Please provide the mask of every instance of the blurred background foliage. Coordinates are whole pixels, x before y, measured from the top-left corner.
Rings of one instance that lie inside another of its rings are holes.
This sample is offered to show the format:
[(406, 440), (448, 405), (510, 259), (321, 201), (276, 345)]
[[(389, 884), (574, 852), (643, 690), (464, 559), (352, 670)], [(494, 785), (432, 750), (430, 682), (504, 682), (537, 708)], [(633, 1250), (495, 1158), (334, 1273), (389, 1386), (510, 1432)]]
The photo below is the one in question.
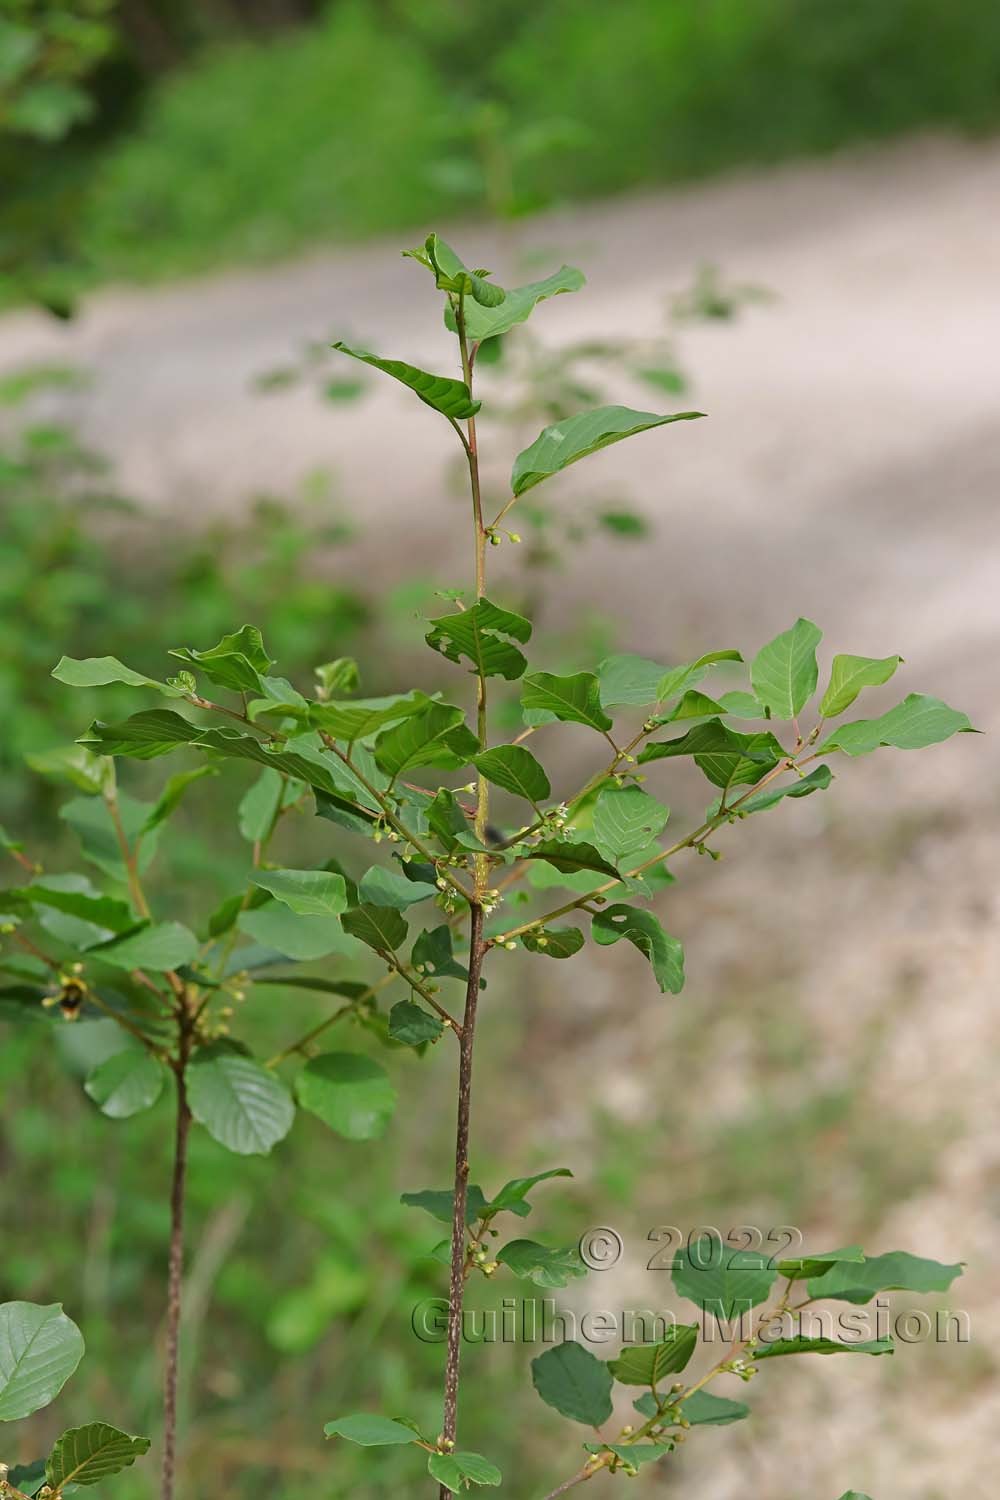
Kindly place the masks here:
[(811, 153), (925, 126), (990, 127), (1000, 116), (1000, 12), (992, 0), (843, 0), (619, 0), (612, 10), (601, 0), (497, 0), (486, 8), (448, 0), (26, 0), (9, 0), (0, 23), (0, 267), (7, 272), (6, 295), (40, 295), (62, 309), (75, 288), (111, 277), (161, 277), (228, 262), (270, 259), (318, 240), (354, 238), (458, 213), (524, 214), (552, 202)]

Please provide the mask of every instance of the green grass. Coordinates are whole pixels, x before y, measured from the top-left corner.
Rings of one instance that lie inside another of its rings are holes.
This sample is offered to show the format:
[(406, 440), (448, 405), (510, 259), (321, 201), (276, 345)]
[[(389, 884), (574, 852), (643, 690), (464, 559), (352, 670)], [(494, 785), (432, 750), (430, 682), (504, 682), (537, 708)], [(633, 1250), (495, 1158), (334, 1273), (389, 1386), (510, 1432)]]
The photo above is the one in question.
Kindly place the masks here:
[(521, 211), (539, 204), (793, 157), (932, 125), (982, 131), (1000, 121), (1000, 11), (991, 0), (848, 0), (836, 7), (823, 0), (621, 0), (611, 9), (596, 0), (501, 0), (479, 17), (443, 0), (419, 8), (405, 0), (340, 0), (314, 27), (212, 49), (167, 77), (147, 95), (138, 121), (118, 136), (62, 146), (40, 165), (38, 150), (0, 215), (0, 243), (20, 242), (30, 263), (75, 259), (77, 281), (174, 275), (225, 263), (267, 260), (319, 242), (353, 239), (459, 212)]

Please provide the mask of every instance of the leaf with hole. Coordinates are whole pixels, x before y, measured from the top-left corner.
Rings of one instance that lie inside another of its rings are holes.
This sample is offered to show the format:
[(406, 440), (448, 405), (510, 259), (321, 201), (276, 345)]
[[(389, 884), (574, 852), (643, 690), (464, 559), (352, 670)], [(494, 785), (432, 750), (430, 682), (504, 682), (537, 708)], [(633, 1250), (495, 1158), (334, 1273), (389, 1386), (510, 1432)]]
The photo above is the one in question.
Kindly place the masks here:
[(663, 415), (639, 411), (619, 406), (605, 406), (567, 418), (544, 429), (537, 439), (515, 459), (511, 477), (512, 494), (519, 496), (545, 479), (596, 451), (629, 437), (666, 424), (698, 418), (703, 413), (691, 412)]
[(592, 932), (595, 939), (601, 945), (611, 945), (624, 938), (633, 944), (649, 961), (661, 992), (680, 993), (684, 984), (684, 956), (682, 943), (664, 930), (658, 919), (650, 912), (619, 903), (607, 907), (593, 917)]
[(523, 674), (527, 666), (526, 657), (512, 642), (526, 643), (531, 639), (532, 625), (525, 617), (499, 607), (483, 596), (470, 608), (429, 620), (431, 629), (425, 637), (427, 644), (450, 660), (458, 663), (465, 657), (480, 676), (497, 676), (514, 681)]

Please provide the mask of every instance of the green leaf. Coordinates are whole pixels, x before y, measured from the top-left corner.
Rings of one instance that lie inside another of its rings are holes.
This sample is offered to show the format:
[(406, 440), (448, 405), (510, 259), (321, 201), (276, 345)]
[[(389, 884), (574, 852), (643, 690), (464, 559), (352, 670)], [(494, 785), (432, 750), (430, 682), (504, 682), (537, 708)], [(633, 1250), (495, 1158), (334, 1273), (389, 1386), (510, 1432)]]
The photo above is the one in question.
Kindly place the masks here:
[(404, 874), (376, 865), (368, 870), (361, 880), (358, 888), (360, 900), (366, 904), (378, 907), (390, 907), (400, 911), (426, 900), (436, 897), (438, 893), (437, 886), (424, 881), (410, 879)]
[(817, 1253), (807, 1256), (778, 1261), (779, 1274), (789, 1280), (797, 1280), (821, 1276), (830, 1270), (832, 1266), (841, 1261), (857, 1264), (864, 1263), (865, 1257), (861, 1246), (849, 1246), (829, 1252)]
[(114, 786), (114, 768), (106, 757), (94, 754), (83, 745), (75, 745), (26, 754), (24, 758), (30, 769), (47, 778), (72, 785), (89, 796), (96, 796), (110, 792)]
[(692, 1301), (713, 1317), (724, 1320), (740, 1317), (750, 1309), (766, 1300), (778, 1274), (777, 1270), (760, 1251), (732, 1250), (717, 1237), (710, 1234), (689, 1242), (675, 1255), (672, 1273), (673, 1284), (678, 1294)]
[(948, 1264), (916, 1256), (904, 1251), (895, 1251), (867, 1259), (861, 1264), (840, 1260), (822, 1274), (811, 1276), (806, 1286), (810, 1296), (840, 1300), (859, 1305), (866, 1303), (881, 1291), (901, 1290), (923, 1294), (945, 1292), (962, 1272), (962, 1263)]
[[(87, 881), (88, 889), (65, 889), (62, 883), (67, 877), (40, 877), (30, 885), (15, 888), (0, 895), (0, 905), (6, 910), (23, 901), (36, 906), (49, 907), (111, 932), (124, 932), (136, 926), (136, 917), (126, 902), (91, 892)], [(81, 883), (85, 877), (76, 877)]]
[(511, 477), (512, 494), (519, 496), (545, 479), (590, 454), (623, 439), (672, 422), (694, 419), (704, 414), (696, 412), (662, 415), (638, 411), (619, 406), (606, 406), (575, 415), (544, 429), (535, 442), (515, 459)]
[(531, 1211), (526, 1201), (527, 1195), (533, 1187), (542, 1182), (556, 1178), (573, 1177), (569, 1168), (558, 1168), (545, 1171), (531, 1176), (516, 1178), (508, 1181), (496, 1196), (485, 1205), (483, 1212), (491, 1215), (504, 1211), (512, 1211), (523, 1217)]
[(160, 1061), (145, 1050), (130, 1048), (114, 1054), (96, 1067), (88, 1076), (84, 1085), (85, 1092), (98, 1106), (103, 1114), (113, 1119), (124, 1119), (149, 1109), (156, 1103), (162, 1091), (166, 1076), (165, 1068)]
[(523, 933), (521, 940), (523, 945), (528, 951), (541, 954), (554, 959), (564, 959), (574, 956), (584, 945), (584, 935), (578, 927), (546, 928)]
[(346, 883), (342, 875), (323, 870), (278, 869), (267, 871), (256, 871), (251, 877), (251, 883), (265, 890), (296, 914), (307, 916), (336, 916), (343, 912), (347, 905)]
[(130, 669), (113, 656), (97, 657), (78, 660), (63, 656), (51, 674), (56, 680), (74, 687), (91, 688), (116, 683), (132, 686), (152, 688), (169, 697), (183, 697), (183, 691)]
[(840, 1500), (870, 1500), (869, 1496), (855, 1490), (851, 1490), (841, 1495)]
[(411, 956), (412, 962), (420, 971), (438, 977), (451, 977), (463, 980), (468, 980), (468, 969), (454, 959), (451, 928), (443, 924), (437, 928), (421, 932), (414, 943)]
[(566, 839), (548, 839), (540, 842), (525, 851), (524, 857), (533, 860), (542, 860), (563, 872), (573, 874), (582, 871), (592, 871), (616, 879), (620, 878), (618, 870), (590, 843)]
[(958, 732), (975, 732), (967, 716), (932, 697), (911, 693), (897, 706), (875, 719), (854, 721), (841, 726), (823, 742), (816, 753), (820, 754), (839, 748), (852, 757), (866, 754), (881, 746), (889, 746), (901, 749), (917, 749), (946, 740)]
[(784, 752), (772, 733), (742, 734), (730, 729), (719, 719), (712, 719), (694, 727), (677, 740), (650, 743), (639, 753), (638, 760), (643, 764), (666, 758), (691, 755), (707, 779), (724, 790), (741, 785), (754, 784), (776, 766)]
[(682, 1409), (685, 1416), (692, 1426), (703, 1425), (728, 1425), (733, 1422), (745, 1419), (749, 1414), (749, 1408), (745, 1403), (716, 1396), (706, 1391), (697, 1391), (684, 1400)]
[[(827, 765), (820, 765), (807, 775), (793, 781), (771, 786), (742, 803), (739, 810), (742, 815), (752, 814), (768, 809), (786, 798), (800, 798), (810, 795), (817, 790), (828, 789), (833, 779), (832, 773)], [(713, 815), (718, 811), (719, 804), (715, 803)]]
[(444, 769), (459, 769), (469, 763), (479, 747), (478, 738), (468, 729), (462, 709), (447, 704), (433, 703), (427, 710), (383, 731), (375, 742), (375, 759), (379, 767), (393, 779), (404, 771), (422, 766), (432, 766)]
[(357, 1141), (375, 1139), (382, 1135), (395, 1108), (396, 1094), (384, 1069), (365, 1054), (348, 1052), (329, 1052), (311, 1059), (296, 1078), (296, 1096), (300, 1106), (317, 1116), (334, 1131), (347, 1139)]
[(697, 690), (687, 690), (670, 711), (659, 717), (656, 722), (666, 724), (691, 719), (697, 719), (725, 713), (725, 706), (720, 702)]
[(448, 1490), (456, 1493), (471, 1484), (493, 1486), (501, 1485), (502, 1477), (501, 1470), (480, 1455), (468, 1452), (455, 1451), (450, 1453), (431, 1453), (428, 1459), (428, 1473)]
[(598, 667), (601, 703), (606, 707), (619, 706), (646, 706), (659, 701), (659, 686), (666, 670), (659, 664), (633, 654), (618, 654), (605, 659)]
[(752, 1359), (756, 1362), (764, 1359), (803, 1354), (827, 1355), (845, 1353), (858, 1353), (876, 1356), (895, 1353), (892, 1340), (888, 1338), (857, 1342), (842, 1342), (823, 1337), (812, 1337), (799, 1335), (789, 1338), (776, 1339), (769, 1343), (763, 1343), (753, 1351)]
[(224, 636), (217, 645), (204, 652), (187, 647), (171, 648), (169, 654), (193, 666), (215, 683), (237, 692), (265, 693), (260, 676), (269, 672), (273, 662), (265, 650), (259, 628), (247, 624), (238, 631)]
[(573, 1279), (586, 1276), (587, 1268), (575, 1246), (556, 1249), (548, 1248), (529, 1240), (520, 1239), (508, 1242), (496, 1255), (497, 1263), (506, 1265), (517, 1278), (528, 1280), (538, 1286), (550, 1289), (564, 1287)]
[(356, 937), (381, 954), (392, 953), (401, 947), (406, 940), (409, 928), (404, 918), (392, 908), (363, 904), (346, 912), (342, 920), (345, 931)]
[(719, 664), (730, 662), (742, 662), (743, 658), (740, 652), (731, 648), (706, 653), (693, 662), (682, 664), (666, 670), (658, 686), (658, 700), (664, 702), (678, 696), (701, 681), (706, 674)]
[(815, 692), (818, 676), (816, 648), (823, 634), (810, 620), (799, 618), (791, 629), (781, 634), (762, 648), (752, 662), (750, 671), (752, 687), (758, 700), (770, 710), (773, 717), (784, 722), (796, 717)]
[(98, 720), (93, 723), (85, 736), (81, 737), (80, 744), (100, 755), (125, 757), (146, 760), (170, 753), (180, 745), (193, 743), (200, 738), (201, 732), (196, 725), (173, 710), (159, 709), (140, 712), (119, 723), (111, 725)]
[[(421, 1209), (443, 1223), (450, 1224), (452, 1220), (454, 1199), (453, 1189), (427, 1190), (402, 1193), (400, 1200), (403, 1205)], [(467, 1190), (466, 1207), (466, 1225), (472, 1225), (480, 1218), (486, 1203), (481, 1187), (476, 1184), (470, 1184)]]
[(616, 1359), (609, 1361), (609, 1369), (616, 1380), (622, 1384), (652, 1386), (658, 1384), (666, 1375), (679, 1372), (684, 1369), (692, 1357), (698, 1341), (698, 1325), (673, 1325), (665, 1330), (667, 1338), (654, 1344), (626, 1346)]
[(60, 1304), (42, 1306), (23, 1301), (0, 1303), (0, 1422), (21, 1419), (46, 1406), (52, 1401), (75, 1370), (84, 1352), (84, 1342), (79, 1329), (63, 1312)]
[(417, 1441), (417, 1431), (398, 1422), (376, 1414), (361, 1413), (345, 1416), (327, 1423), (323, 1428), (326, 1438), (340, 1437), (363, 1446), (378, 1446), (413, 1443)]
[(369, 352), (352, 348), (339, 340), (333, 344), (333, 348), (388, 374), (415, 392), (424, 403), (455, 420), (467, 419), (480, 410), (481, 403), (472, 399), (467, 385), (462, 381), (448, 377), (431, 374), (402, 361), (383, 359)]
[(609, 1452), (613, 1454), (626, 1474), (633, 1475), (645, 1464), (663, 1459), (671, 1450), (667, 1445), (656, 1442), (616, 1444), (613, 1443), (584, 1444), (586, 1451), (597, 1454)]
[(525, 710), (542, 710), (565, 722), (578, 722), (600, 731), (611, 729), (612, 721), (602, 709), (599, 680), (593, 673), (583, 672), (564, 677), (542, 672), (525, 677), (522, 684), (521, 703)]
[(89, 954), (103, 962), (128, 970), (139, 969), (163, 972), (174, 970), (190, 962), (197, 956), (199, 945), (195, 935), (179, 922), (149, 923), (134, 932), (91, 948)]
[[(539, 301), (561, 293), (577, 291), (585, 284), (585, 278), (580, 271), (566, 265), (542, 280), (507, 290), (505, 299), (495, 309), (466, 303), (465, 312), (466, 333), (469, 340), (478, 343), (490, 338), (500, 336), (527, 319)], [(454, 332), (456, 328), (453, 310), (448, 307), (445, 315), (446, 325)]]
[(611, 1417), (612, 1411), (611, 1391), (613, 1382), (608, 1366), (579, 1344), (568, 1341), (549, 1349), (532, 1361), (532, 1377), (535, 1388), (542, 1400), (568, 1418), (592, 1427), (598, 1427)]
[(359, 951), (337, 916), (302, 916), (280, 903), (272, 902), (256, 909), (242, 911), (237, 920), (238, 929), (259, 944), (291, 959), (308, 962), (336, 953), (351, 955)]
[(469, 270), (451, 247), (435, 232), (427, 236), (423, 251), (403, 251), (404, 256), (416, 259), (433, 271), (437, 288), (451, 293), (472, 296), (476, 302), (486, 308), (494, 308), (503, 303), (506, 296), (504, 289), (486, 279), (488, 273)]
[[(128, 878), (116, 829), (108, 807), (102, 798), (82, 797), (73, 799), (60, 808), (59, 815), (73, 830), (87, 859), (123, 885)], [(149, 816), (150, 804), (137, 801), (124, 793), (117, 793), (118, 814), (127, 839), (134, 852), (138, 870), (144, 872), (154, 857), (158, 843), (159, 831), (154, 829), (139, 838)], [(45, 882), (49, 887), (55, 884), (53, 877), (47, 877)]]
[(266, 1154), (288, 1134), (294, 1119), (295, 1106), (287, 1090), (275, 1075), (230, 1045), (217, 1043), (198, 1050), (188, 1069), (188, 1097), (192, 1115), (220, 1145), (239, 1155)]
[(46, 1481), (54, 1491), (60, 1491), (68, 1484), (85, 1486), (98, 1483), (130, 1466), (150, 1449), (150, 1438), (134, 1437), (106, 1423), (95, 1422), (65, 1431), (54, 1446), (46, 1464)]
[(880, 659), (840, 654), (834, 656), (829, 684), (820, 703), (820, 715), (825, 718), (835, 717), (846, 710), (853, 703), (864, 688), (883, 684), (893, 676), (903, 658), (897, 654)]
[(593, 831), (596, 841), (615, 863), (619, 864), (647, 849), (650, 844), (662, 831), (669, 817), (669, 809), (636, 785), (603, 787), (599, 795), (593, 811)]
[(666, 933), (659, 921), (651, 912), (641, 910), (619, 902), (606, 908), (593, 917), (592, 932), (595, 940), (602, 945), (611, 945), (624, 938), (631, 942), (650, 962), (661, 992), (680, 993), (684, 984), (684, 953), (680, 941)]
[(537, 809), (538, 804), (551, 796), (550, 782), (543, 768), (534, 756), (520, 745), (502, 745), (483, 752), (473, 758), (473, 763), (488, 781), (529, 802)]
[(470, 661), (478, 675), (503, 677), (508, 680), (517, 680), (528, 666), (525, 656), (511, 641), (526, 643), (532, 636), (532, 624), (521, 615), (502, 609), (484, 597), (471, 607), (429, 621), (432, 628), (425, 637), (427, 644), (450, 660), (458, 663), (463, 657)]
[(34, 1497), (45, 1484), (45, 1460), (41, 1459), (29, 1464), (20, 1464), (13, 1467), (9, 1472), (7, 1476), (10, 1485), (30, 1497)]
[(211, 765), (204, 765), (194, 769), (174, 774), (167, 781), (156, 803), (147, 818), (142, 830), (144, 834), (157, 827), (169, 818), (176, 809), (189, 786), (204, 777), (218, 775), (218, 769)]
[(412, 1001), (401, 1001), (394, 1005), (389, 1013), (388, 1032), (392, 1040), (414, 1047), (437, 1040), (445, 1029), (437, 1016)]
[(344, 702), (329, 701), (310, 705), (310, 720), (316, 727), (325, 730), (335, 738), (351, 742), (366, 738), (384, 727), (426, 710), (433, 700), (424, 692), (414, 691), (405, 696), (384, 697)]
[(283, 802), (285, 784), (280, 772), (267, 767), (243, 796), (238, 806), (238, 827), (243, 838), (252, 844), (265, 840), (271, 832)]

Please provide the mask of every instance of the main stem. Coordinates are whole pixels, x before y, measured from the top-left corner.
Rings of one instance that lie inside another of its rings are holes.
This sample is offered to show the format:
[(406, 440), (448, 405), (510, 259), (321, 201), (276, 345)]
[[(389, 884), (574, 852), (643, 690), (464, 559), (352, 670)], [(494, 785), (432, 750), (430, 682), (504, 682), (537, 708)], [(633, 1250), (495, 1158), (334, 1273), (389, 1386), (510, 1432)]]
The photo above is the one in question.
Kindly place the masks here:
[(170, 1202), (171, 1224), (170, 1231), (164, 1367), (164, 1422), (161, 1491), (161, 1500), (173, 1500), (175, 1483), (177, 1424), (177, 1399), (182, 1308), (182, 1285), (184, 1250), (184, 1221), (188, 1141), (191, 1119), (187, 1096), (186, 1073), (191, 1047), (192, 1022), (186, 995), (181, 1000), (178, 1020), (179, 1040), (175, 1070), (177, 1105), (173, 1167)]
[[(475, 856), (474, 895), (470, 902), (469, 965), (460, 1046), (448, 1313), (448, 1325), (442, 1439), (451, 1448), (456, 1441), (464, 1293), (467, 1272), (466, 1222), (475, 1027), (481, 974), (485, 952), (483, 899), (489, 884), (489, 862), (486, 856)], [(485, 592), (485, 556), (487, 539), (483, 521), (475, 418), (468, 418), (465, 448), (468, 461), (474, 525), (476, 598), (481, 599)], [(459, 295), (455, 307), (463, 376), (471, 394), (473, 362), (466, 337), (463, 297)], [(487, 744), (487, 695), (485, 674), (479, 673), (477, 691), (477, 732), (481, 751)], [(478, 777), (475, 829), (480, 842), (485, 838), (488, 815), (488, 783), (483, 776)], [(441, 1484), (438, 1500), (451, 1500), (451, 1490)]]

